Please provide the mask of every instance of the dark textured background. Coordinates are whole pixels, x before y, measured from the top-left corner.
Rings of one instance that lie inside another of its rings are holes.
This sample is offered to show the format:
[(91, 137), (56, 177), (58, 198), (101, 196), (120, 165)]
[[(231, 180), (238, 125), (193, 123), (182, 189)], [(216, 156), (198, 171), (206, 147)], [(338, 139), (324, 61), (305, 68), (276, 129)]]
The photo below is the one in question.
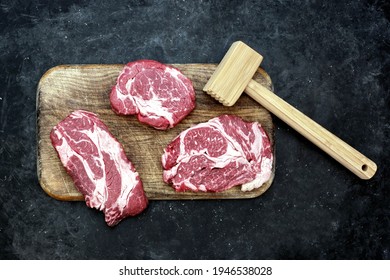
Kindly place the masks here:
[[(1, 0), (0, 5), (0, 259), (288, 259), (390, 259), (389, 132), (390, 9), (387, 1), (357, 1), (353, 0), (317, 1), (110, 1), (27, 1)], [(113, 229), (106, 227), (102, 213), (88, 208), (81, 202), (61, 202), (48, 197), (39, 186), (36, 173), (36, 90), (39, 79), (48, 68), (61, 64), (100, 63), (106, 64), (123, 63), (142, 58), (154, 59), (167, 63), (217, 63), (234, 40), (242, 40), (264, 55), (263, 67), (272, 78), (276, 93), (375, 161), (380, 168), (374, 178), (366, 182), (359, 179), (280, 121), (274, 117), (276, 136), (276, 176), (272, 187), (260, 198), (248, 200), (214, 201), (152, 201), (146, 211), (137, 217), (126, 219)]]

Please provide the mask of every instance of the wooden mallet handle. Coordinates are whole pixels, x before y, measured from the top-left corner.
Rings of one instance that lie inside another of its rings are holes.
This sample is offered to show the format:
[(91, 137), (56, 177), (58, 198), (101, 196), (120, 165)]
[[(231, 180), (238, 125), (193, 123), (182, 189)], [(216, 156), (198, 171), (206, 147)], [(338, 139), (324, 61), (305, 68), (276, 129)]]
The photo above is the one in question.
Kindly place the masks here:
[(227, 106), (232, 106), (244, 90), (250, 96), (264, 107), (275, 115), (328, 154), (352, 172), (362, 179), (369, 179), (374, 176), (377, 169), (376, 164), (358, 151), (311, 119), (266, 88), (261, 85), (252, 79), (262, 60), (262, 56), (243, 43), (239, 41), (233, 44), (204, 88), (204, 90), (222, 103)]
[(245, 92), (264, 107), (275, 115), (328, 154), (359, 177), (362, 179), (370, 179), (375, 173), (377, 169), (376, 164), (358, 151), (320, 125), (292, 106), (276, 95), (252, 79), (245, 89)]

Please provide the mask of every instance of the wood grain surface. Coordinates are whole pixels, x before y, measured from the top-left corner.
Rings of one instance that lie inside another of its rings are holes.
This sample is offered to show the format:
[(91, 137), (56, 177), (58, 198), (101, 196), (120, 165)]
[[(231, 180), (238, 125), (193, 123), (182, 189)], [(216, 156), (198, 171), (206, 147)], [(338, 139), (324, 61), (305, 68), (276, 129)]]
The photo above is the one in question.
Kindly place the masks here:
[[(62, 165), (51, 143), (49, 135), (52, 128), (73, 111), (79, 109), (87, 110), (96, 113), (103, 122), (107, 125), (111, 132), (123, 146), (128, 157), (134, 164), (141, 177), (147, 197), (152, 200), (209, 199), (236, 199), (257, 197), (264, 193), (271, 185), (274, 177), (274, 172), (269, 180), (261, 188), (248, 192), (242, 192), (238, 186), (226, 191), (218, 193), (188, 192), (175, 192), (171, 186), (163, 182), (162, 175), (161, 157), (164, 149), (168, 143), (182, 131), (195, 124), (206, 121), (221, 114), (235, 114), (248, 121), (259, 121), (267, 132), (274, 148), (274, 129), (270, 113), (249, 97), (243, 94), (233, 107), (225, 107), (201, 90), (216, 68), (215, 64), (171, 64), (183, 72), (186, 76), (192, 80), (196, 93), (196, 107), (194, 111), (175, 127), (166, 131), (159, 131), (146, 125), (139, 123), (135, 116), (118, 116), (110, 109), (109, 94), (123, 65), (114, 65), (63, 65), (52, 68), (44, 74), (39, 83), (37, 91), (37, 168), (39, 182), (45, 192), (52, 197), (61, 200), (71, 200), (75, 201), (84, 200), (82, 195), (78, 192), (69, 176)], [(272, 90), (272, 83), (265, 71), (260, 68), (255, 75), (255, 80)]]

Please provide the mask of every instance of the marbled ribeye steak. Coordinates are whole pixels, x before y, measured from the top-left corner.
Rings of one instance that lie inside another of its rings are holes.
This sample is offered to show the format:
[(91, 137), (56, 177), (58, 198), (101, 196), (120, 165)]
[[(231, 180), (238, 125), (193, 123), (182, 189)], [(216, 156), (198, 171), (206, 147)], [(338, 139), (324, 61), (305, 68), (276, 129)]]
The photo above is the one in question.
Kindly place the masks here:
[(52, 129), (50, 136), (53, 144), (63, 165), (72, 178), (76, 187), (84, 196), (87, 206), (104, 212), (106, 222), (109, 226), (113, 226), (117, 224), (123, 219), (129, 216), (137, 215), (147, 207), (148, 201), (143, 189), (143, 186), (138, 173), (131, 162), (127, 158), (122, 146), (109, 131), (106, 125), (93, 113), (81, 110), (78, 110), (73, 112)]
[(176, 191), (184, 191), (189, 190), (193, 191), (218, 192), (226, 190), (234, 186), (241, 185), (242, 191), (249, 191), (259, 187), (269, 179), (272, 173), (273, 157), (271, 143), (266, 133), (258, 122), (247, 122), (234, 115), (222, 115), (206, 122), (198, 124), (180, 133), (165, 149), (162, 157), (163, 173), (163, 179), (167, 184), (172, 184)]
[(189, 114), (195, 107), (195, 92), (191, 80), (177, 69), (153, 60), (138, 60), (127, 64), (119, 75), (116, 84), (112, 89), (110, 96), (111, 107), (115, 113), (122, 115), (137, 115), (139, 121), (149, 125), (157, 129), (164, 130), (173, 127)]

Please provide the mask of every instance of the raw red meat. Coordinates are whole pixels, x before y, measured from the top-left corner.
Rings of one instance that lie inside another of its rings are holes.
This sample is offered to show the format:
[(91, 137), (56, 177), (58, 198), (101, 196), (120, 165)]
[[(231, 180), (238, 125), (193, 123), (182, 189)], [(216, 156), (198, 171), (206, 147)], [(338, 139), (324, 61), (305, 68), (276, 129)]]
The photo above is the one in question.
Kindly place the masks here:
[(259, 187), (270, 178), (272, 171), (273, 154), (270, 141), (266, 133), (258, 122), (246, 122), (234, 115), (221, 115), (205, 123), (201, 123), (182, 132), (165, 148), (162, 158), (163, 171), (163, 178), (166, 183), (172, 184), (176, 191), (184, 191), (189, 190), (193, 191), (218, 192), (226, 190), (234, 186), (241, 185), (242, 191), (249, 191)]
[(139, 60), (137, 61), (128, 63), (124, 68), (117, 79), (117, 83), (113, 88), (110, 95), (110, 100), (113, 111), (118, 114), (125, 115), (137, 115), (140, 122), (145, 123), (157, 129), (163, 130), (174, 127), (178, 123), (192, 111), (195, 107), (195, 92), (191, 81), (177, 69), (171, 66), (165, 65), (159, 62), (151, 60)]
[(106, 222), (109, 226), (113, 226), (117, 224), (123, 219), (127, 217), (136, 215), (143, 211), (147, 206), (148, 202), (144, 192), (141, 180), (133, 165), (126, 156), (122, 146), (109, 131), (107, 127), (94, 113), (79, 110), (73, 112), (57, 125), (52, 130), (50, 135), (52, 143), (55, 148), (62, 163), (72, 178), (76, 187), (83, 195), (88, 207), (97, 209), (104, 212)]

